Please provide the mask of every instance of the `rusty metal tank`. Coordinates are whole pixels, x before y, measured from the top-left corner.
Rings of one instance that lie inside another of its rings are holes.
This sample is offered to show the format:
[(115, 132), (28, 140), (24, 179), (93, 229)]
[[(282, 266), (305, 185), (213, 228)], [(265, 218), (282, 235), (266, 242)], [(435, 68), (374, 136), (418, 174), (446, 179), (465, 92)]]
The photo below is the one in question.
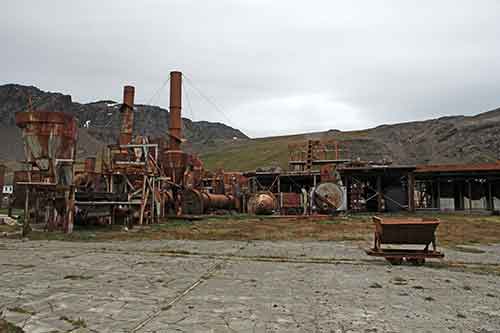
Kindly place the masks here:
[(26, 161), (43, 172), (45, 177), (42, 181), (52, 182), (61, 185), (72, 185), (73, 165), (75, 157), (77, 134), (77, 126), (75, 118), (71, 115), (61, 112), (37, 111), (21, 112), (15, 114), (16, 125), (21, 128), (24, 141)]
[(318, 211), (322, 213), (330, 213), (339, 209), (343, 206), (344, 202), (344, 193), (342, 188), (338, 184), (330, 182), (326, 182), (318, 185), (314, 190), (314, 195), (313, 197), (314, 203)]
[(182, 210), (183, 214), (193, 215), (197, 215), (207, 213), (214, 210), (231, 210), (235, 208), (235, 199), (232, 195), (218, 194), (212, 194), (200, 191), (195, 189), (187, 189), (183, 191), (182, 200)]
[(248, 214), (264, 215), (268, 215), (273, 214), (276, 209), (277, 211), (277, 200), (273, 193), (268, 191), (263, 192), (259, 192), (251, 195), (248, 200), (247, 207)]

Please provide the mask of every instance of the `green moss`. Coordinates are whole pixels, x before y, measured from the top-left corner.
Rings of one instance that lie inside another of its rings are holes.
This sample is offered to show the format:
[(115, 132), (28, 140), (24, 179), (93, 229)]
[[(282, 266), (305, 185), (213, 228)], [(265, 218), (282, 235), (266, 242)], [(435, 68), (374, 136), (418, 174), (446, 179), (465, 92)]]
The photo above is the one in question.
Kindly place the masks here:
[(21, 328), (13, 324), (2, 319), (0, 319), (0, 332), (5, 333), (24, 333), (25, 331)]

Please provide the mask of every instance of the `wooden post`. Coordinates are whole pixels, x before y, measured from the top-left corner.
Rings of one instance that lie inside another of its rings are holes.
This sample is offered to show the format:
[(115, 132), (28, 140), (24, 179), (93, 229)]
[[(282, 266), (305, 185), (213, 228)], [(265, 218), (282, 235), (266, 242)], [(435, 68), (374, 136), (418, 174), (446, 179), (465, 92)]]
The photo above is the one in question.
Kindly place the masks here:
[(441, 197), (440, 180), (439, 176), (437, 179), (437, 200), (436, 205), (439, 210), (441, 209), (440, 201)]
[(73, 231), (74, 222), (75, 204), (75, 192), (72, 186), (71, 187), (70, 185), (69, 190), (67, 190), (65, 194), (66, 204), (66, 210), (64, 218), (65, 219), (64, 224), (64, 229), (65, 233), (72, 233)]
[(346, 176), (345, 179), (346, 197), (346, 211), (348, 211), (351, 209), (350, 200), (350, 187), (349, 189), (350, 183), (350, 176)]
[(8, 217), (12, 217), (12, 200), (13, 202), (12, 198), (12, 194), (9, 194), (8, 197)]
[(431, 192), (431, 208), (436, 208), (436, 202), (435, 193), (435, 189), (434, 191), (435, 184), (433, 180), (429, 180)]
[(472, 185), (470, 179), (468, 181), (468, 191), (469, 207), (469, 211), (472, 211)]
[(143, 180), (141, 198), (141, 204), (140, 211), (139, 224), (142, 225), (143, 223), (144, 214), (145, 206), (147, 203), (146, 189), (147, 185), (147, 179), (146, 175), (144, 175)]
[(409, 171), (408, 176), (408, 211), (410, 212), (414, 212), (415, 210), (415, 182), (414, 173)]
[(28, 185), (26, 185), (25, 205), (24, 212), (24, 218), (22, 232), (22, 237), (24, 237), (28, 234), (29, 230), (30, 222), (29, 203), (29, 193), (30, 193)]
[(493, 187), (493, 183), (491, 182), (489, 182), (490, 186), (489, 187), (490, 194), (491, 206), (491, 210), (494, 211), (495, 211), (495, 202), (493, 192), (494, 194)]

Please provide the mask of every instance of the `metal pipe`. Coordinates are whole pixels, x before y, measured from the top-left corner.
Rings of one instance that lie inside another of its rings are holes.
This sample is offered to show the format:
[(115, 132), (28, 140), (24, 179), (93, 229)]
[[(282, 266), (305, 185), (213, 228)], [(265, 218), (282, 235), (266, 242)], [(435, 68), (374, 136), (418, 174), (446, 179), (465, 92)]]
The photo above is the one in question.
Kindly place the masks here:
[(132, 142), (133, 129), (134, 119), (134, 111), (133, 113), (134, 102), (135, 88), (132, 86), (124, 86), (123, 95), (123, 103), (121, 109), (121, 126), (119, 140), (119, 145), (126, 145)]
[(169, 142), (169, 146), (170, 150), (180, 150), (180, 146), (182, 139), (182, 121), (181, 117), (182, 99), (182, 73), (178, 71), (172, 71), (170, 74), (170, 96), (169, 133), (170, 137)]

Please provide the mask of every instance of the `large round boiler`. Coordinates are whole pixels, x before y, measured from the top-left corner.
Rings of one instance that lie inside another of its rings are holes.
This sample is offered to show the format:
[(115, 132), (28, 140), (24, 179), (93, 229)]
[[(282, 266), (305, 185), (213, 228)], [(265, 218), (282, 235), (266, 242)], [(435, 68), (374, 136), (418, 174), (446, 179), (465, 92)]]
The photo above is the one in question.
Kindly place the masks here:
[(340, 186), (335, 183), (330, 182), (326, 182), (318, 185), (314, 190), (314, 195), (313, 197), (314, 203), (318, 211), (322, 213), (330, 213), (337, 210), (343, 206), (344, 202), (344, 194), (343, 190)]
[(250, 197), (247, 204), (247, 209), (249, 214), (262, 215), (268, 215), (272, 214), (277, 208), (277, 201), (275, 196), (271, 192), (265, 191), (267, 192), (259, 192), (252, 195)]

